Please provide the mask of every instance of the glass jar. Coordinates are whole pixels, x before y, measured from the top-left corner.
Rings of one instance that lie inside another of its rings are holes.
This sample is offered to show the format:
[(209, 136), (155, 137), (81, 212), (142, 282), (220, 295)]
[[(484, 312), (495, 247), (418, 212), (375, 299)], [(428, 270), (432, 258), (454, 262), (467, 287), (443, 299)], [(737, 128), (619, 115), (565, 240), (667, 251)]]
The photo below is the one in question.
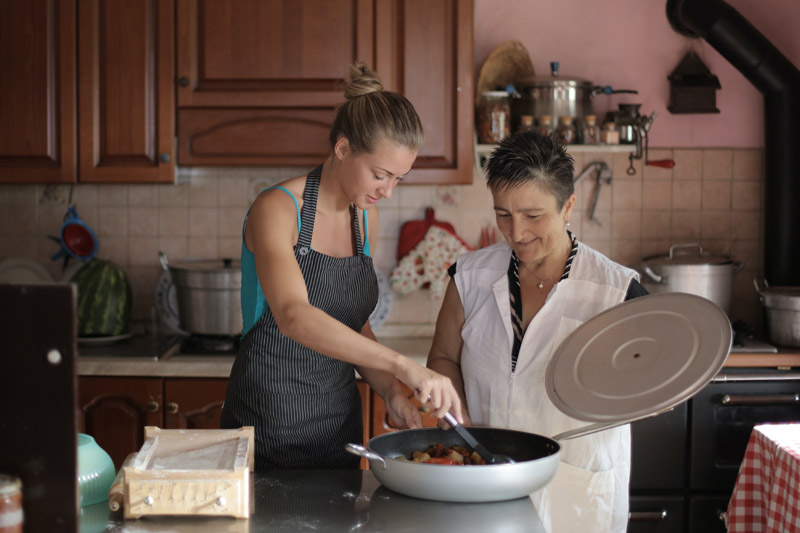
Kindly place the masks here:
[(534, 130), (534, 117), (531, 115), (520, 115), (520, 123), (519, 127), (517, 131), (520, 133), (532, 131)]
[(509, 94), (504, 91), (489, 91), (481, 93), (478, 104), (477, 113), (478, 137), (479, 143), (488, 144), (497, 143), (501, 141), (510, 134), (511, 123)]
[(538, 120), (537, 130), (540, 134), (545, 135), (553, 134), (552, 118), (550, 115), (541, 115)]
[(5, 474), (0, 474), (0, 533), (23, 533), (23, 511), (21, 482), (18, 477)]
[(600, 141), (605, 144), (614, 145), (619, 144), (619, 132), (616, 128), (615, 122), (606, 122), (601, 133)]
[(559, 124), (556, 130), (556, 135), (559, 141), (563, 144), (571, 144), (575, 142), (576, 133), (574, 125), (572, 123), (572, 116), (561, 116), (559, 119)]
[(598, 126), (596, 123), (596, 115), (585, 115), (583, 119), (582, 140), (583, 144), (598, 144), (600, 141), (600, 131)]

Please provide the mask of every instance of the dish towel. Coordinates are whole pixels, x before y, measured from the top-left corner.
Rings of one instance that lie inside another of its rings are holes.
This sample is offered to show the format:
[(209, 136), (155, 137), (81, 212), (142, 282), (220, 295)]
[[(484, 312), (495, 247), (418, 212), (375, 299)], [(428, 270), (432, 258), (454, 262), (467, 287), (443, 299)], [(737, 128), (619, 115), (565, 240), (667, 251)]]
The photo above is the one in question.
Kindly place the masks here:
[(420, 242), (404, 255), (393, 269), (390, 276), (390, 282), (393, 290), (401, 294), (408, 294), (428, 284), (431, 296), (435, 298), (440, 298), (444, 295), (448, 282), (447, 269), (464, 253), (469, 251), (469, 247), (456, 235), (437, 225), (431, 225)]

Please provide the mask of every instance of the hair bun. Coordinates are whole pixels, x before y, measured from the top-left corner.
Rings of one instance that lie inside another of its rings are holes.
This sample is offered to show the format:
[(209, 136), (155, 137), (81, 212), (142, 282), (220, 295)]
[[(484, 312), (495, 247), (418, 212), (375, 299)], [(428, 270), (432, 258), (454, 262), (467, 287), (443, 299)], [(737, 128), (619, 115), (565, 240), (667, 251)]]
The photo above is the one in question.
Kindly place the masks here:
[(383, 84), (378, 75), (363, 63), (359, 62), (351, 65), (349, 69), (349, 80), (344, 91), (344, 95), (347, 100), (373, 93), (383, 91)]

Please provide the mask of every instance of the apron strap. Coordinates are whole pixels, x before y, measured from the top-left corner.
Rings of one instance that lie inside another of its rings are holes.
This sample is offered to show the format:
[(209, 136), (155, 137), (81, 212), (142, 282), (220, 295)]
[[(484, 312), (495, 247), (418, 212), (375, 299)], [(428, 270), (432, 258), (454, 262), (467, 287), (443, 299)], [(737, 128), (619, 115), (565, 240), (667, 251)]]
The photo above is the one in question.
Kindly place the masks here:
[(301, 215), (301, 226), (297, 246), (303, 255), (310, 249), (316, 210), (322, 166), (322, 164), (309, 173), (307, 179), (303, 195), (304, 202)]

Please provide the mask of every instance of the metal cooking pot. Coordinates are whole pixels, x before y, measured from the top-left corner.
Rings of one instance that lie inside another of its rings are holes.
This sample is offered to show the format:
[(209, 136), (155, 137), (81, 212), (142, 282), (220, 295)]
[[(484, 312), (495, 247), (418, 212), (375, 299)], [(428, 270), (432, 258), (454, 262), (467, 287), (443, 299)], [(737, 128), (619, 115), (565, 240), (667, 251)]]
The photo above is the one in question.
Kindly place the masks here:
[(744, 263), (732, 260), (727, 256), (705, 252), (699, 243), (671, 245), (667, 255), (650, 256), (644, 259), (641, 265), (643, 271), (642, 286), (651, 293), (674, 292), (681, 292), (693, 294), (709, 299), (720, 307), (730, 316), (733, 285), (733, 277), (745, 267)]
[(766, 320), (770, 342), (783, 346), (800, 347), (800, 287), (778, 286), (770, 287), (765, 279), (754, 278), (754, 285), (766, 312)]
[(371, 470), (379, 481), (388, 488), (405, 495), (424, 499), (457, 502), (484, 502), (509, 500), (526, 496), (547, 484), (555, 474), (558, 467), (561, 447), (555, 440), (538, 435), (513, 430), (471, 426), (469, 430), (479, 442), (495, 453), (502, 453), (515, 459), (516, 463), (506, 464), (457, 466), (419, 463), (397, 459), (401, 457), (411, 457), (412, 451), (423, 450), (439, 442), (446, 447), (467, 445), (455, 431), (446, 431), (439, 428), (429, 428), (392, 432), (370, 439), (367, 447), (349, 443), (346, 450), (369, 460)]
[(564, 77), (560, 76), (557, 62), (551, 62), (551, 76), (535, 76), (522, 80), (519, 88), (520, 98), (512, 99), (512, 128), (516, 130), (519, 124), (519, 117), (523, 115), (530, 115), (537, 117), (544, 115), (551, 115), (554, 128), (558, 123), (558, 118), (562, 116), (568, 116), (579, 119), (587, 115), (594, 115), (593, 102), (594, 97), (599, 94), (631, 93), (636, 94), (636, 90), (616, 90), (608, 86), (598, 86), (585, 79)]
[(243, 324), (240, 300), (241, 278), (241, 268), (239, 260), (227, 259), (189, 259), (167, 265), (166, 256), (161, 255), (162, 265), (168, 266), (176, 291), (180, 328), (191, 333), (206, 335), (240, 335)]

